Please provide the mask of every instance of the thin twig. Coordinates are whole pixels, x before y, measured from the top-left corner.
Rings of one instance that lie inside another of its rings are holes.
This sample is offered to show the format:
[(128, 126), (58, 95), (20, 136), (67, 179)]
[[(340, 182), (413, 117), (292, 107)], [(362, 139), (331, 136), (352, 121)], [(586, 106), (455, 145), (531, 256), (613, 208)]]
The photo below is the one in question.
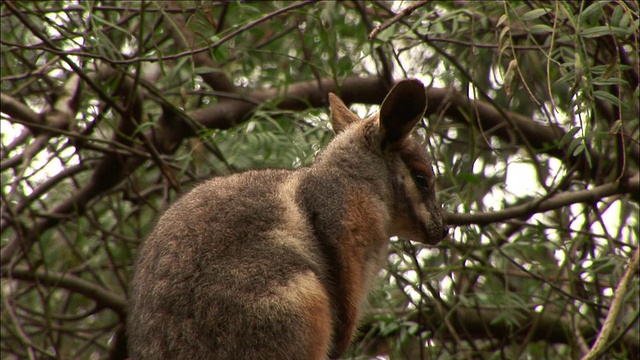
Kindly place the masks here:
[(429, 1), (427, 0), (420, 0), (407, 7), (401, 11), (392, 18), (384, 22), (383, 24), (379, 25), (372, 30), (368, 36), (369, 40), (375, 39), (378, 33), (383, 30), (387, 28), (393, 24), (410, 15), (414, 11)]

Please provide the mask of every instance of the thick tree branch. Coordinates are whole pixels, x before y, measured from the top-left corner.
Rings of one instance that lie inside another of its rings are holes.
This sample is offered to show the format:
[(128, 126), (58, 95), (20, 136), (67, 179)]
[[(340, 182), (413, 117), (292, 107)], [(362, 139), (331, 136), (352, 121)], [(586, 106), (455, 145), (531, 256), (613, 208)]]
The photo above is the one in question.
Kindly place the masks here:
[[(247, 95), (248, 101), (236, 100), (226, 101), (209, 107), (197, 109), (186, 114), (188, 119), (203, 127), (213, 129), (227, 129), (245, 121), (258, 104), (269, 101), (278, 108), (295, 111), (313, 107), (326, 106), (327, 92), (337, 92), (347, 104), (354, 103), (380, 104), (386, 94), (385, 86), (379, 77), (364, 78), (348, 77), (339, 85), (332, 79), (321, 79), (321, 91), (316, 80), (289, 85), (285, 93), (272, 89), (255, 92)], [(21, 246), (28, 250), (40, 234), (59, 223), (61, 218), (74, 212), (83, 213), (86, 205), (90, 200), (119, 183), (146, 159), (141, 157), (116, 158), (108, 157), (97, 165), (95, 174), (87, 184), (71, 197), (54, 207), (51, 215), (55, 215), (39, 221), (22, 239), (16, 238), (3, 248), (0, 263), (7, 264)], [(427, 91), (428, 100), (431, 105), (427, 110), (427, 114), (441, 113), (457, 121), (466, 122), (468, 116), (474, 117), (473, 123), (480, 123), (482, 129), (493, 129), (492, 134), (509, 139), (511, 135), (500, 115), (491, 105), (478, 101), (473, 101), (450, 89), (432, 88)], [(538, 124), (531, 119), (514, 113), (506, 112), (511, 118), (511, 122), (531, 137), (530, 143), (536, 150), (565, 160), (565, 151), (550, 145), (561, 139), (563, 134), (560, 130)], [(184, 120), (174, 119), (165, 123), (157, 130), (147, 132), (145, 136), (160, 154), (170, 153), (180, 141), (187, 137), (196, 136), (194, 126), (182, 126)], [(489, 221), (498, 221), (544, 210), (527, 208), (526, 205), (501, 215), (484, 214), (470, 215), (460, 214), (449, 218), (452, 224), (485, 223)], [(576, 201), (597, 200), (596, 195), (608, 196), (621, 191), (613, 189), (613, 185), (604, 185), (593, 193), (580, 193)], [(571, 203), (572, 195), (568, 194), (547, 204), (549, 206), (563, 206), (556, 203)], [(623, 192), (631, 193), (634, 199), (639, 197), (638, 192), (622, 184)], [(594, 156), (592, 160), (595, 164), (599, 159)]]
[[(64, 86), (57, 91), (57, 98), (46, 111), (38, 114), (33, 111), (25, 104), (6, 94), (0, 94), (0, 106), (2, 112), (19, 121), (36, 137), (35, 141), (27, 146), (26, 150), (19, 156), (14, 158), (7, 164), (2, 163), (2, 169), (15, 166), (24, 163), (28, 164), (48, 143), (50, 138), (55, 135), (55, 130), (67, 130), (73, 122), (78, 108), (78, 95), (80, 91), (80, 79), (76, 74), (72, 74), (66, 81)], [(17, 182), (21, 179), (21, 175), (16, 177)], [(3, 152), (2, 157), (8, 154)], [(25, 169), (21, 169), (22, 174)], [(54, 131), (45, 130), (50, 129)]]
[[(430, 106), (427, 109), (427, 114), (441, 114), (459, 123), (466, 124), (470, 122), (482, 131), (510, 142), (514, 142), (518, 145), (523, 145), (520, 141), (520, 137), (514, 133), (514, 127), (525, 137), (530, 147), (537, 153), (544, 153), (565, 162), (568, 168), (575, 168), (587, 179), (593, 178), (597, 171), (607, 173), (607, 169), (601, 169), (602, 157), (593, 149), (587, 154), (582, 154), (574, 157), (569, 150), (569, 142), (563, 147), (557, 146), (566, 134), (564, 130), (556, 126), (546, 126), (536, 122), (529, 117), (508, 111), (499, 111), (493, 105), (483, 101), (470, 99), (466, 96), (452, 89), (442, 88), (432, 88), (427, 91)], [(586, 156), (591, 157), (591, 162), (587, 161)], [(504, 118), (503, 114), (508, 115), (508, 120)], [(629, 177), (632, 174), (626, 173), (625, 176)], [(607, 165), (612, 168), (613, 164)]]
[[(0, 106), (1, 112), (7, 114), (12, 118), (21, 119), (27, 122), (32, 123), (41, 123), (43, 122), (39, 114), (33, 111), (30, 107), (9, 95), (4, 93), (0, 93)], [(36, 133), (37, 131), (31, 131)]]
[[(21, 223), (15, 224), (20, 230), (15, 238), (2, 248), (0, 256), (0, 264), (4, 265), (8, 263), (20, 249), (28, 250), (37, 239), (41, 233), (59, 224), (63, 217), (74, 213), (83, 214), (86, 206), (90, 200), (121, 182), (131, 170), (123, 166), (127, 158), (115, 153), (108, 153), (95, 166), (95, 170), (86, 184), (73, 195), (55, 205), (49, 216), (38, 219), (28, 226)], [(113, 141), (120, 144), (130, 145), (142, 117), (142, 93), (132, 97), (126, 97), (137, 92), (132, 89), (133, 83), (131, 79), (123, 77), (116, 90), (117, 94), (129, 101), (127, 109), (119, 112), (122, 116), (119, 123), (118, 128), (114, 135)], [(64, 103), (59, 107), (63, 110), (70, 107), (72, 101), (68, 96), (63, 98)], [(139, 146), (154, 155), (152, 144), (145, 143)], [(100, 72), (100, 76), (108, 77), (109, 71)], [(161, 166), (161, 162), (156, 155), (156, 159)], [(55, 124), (64, 124), (59, 121)]]
[[(528, 310), (510, 310), (518, 320), (517, 330), (511, 323), (495, 320), (504, 316), (506, 310), (494, 307), (485, 306), (469, 307), (458, 305), (450, 310), (445, 310), (435, 304), (422, 312), (414, 311), (410, 313), (402, 310), (391, 317), (419, 324), (422, 331), (430, 331), (437, 341), (456, 341), (462, 338), (451, 331), (464, 335), (464, 340), (481, 339), (509, 339), (521, 340), (530, 335), (529, 341), (542, 341), (568, 344), (574, 342), (571, 324), (567, 318), (561, 314), (550, 310), (539, 312)], [(630, 332), (622, 336), (621, 341), (624, 347), (632, 352), (632, 358), (637, 358), (639, 347), (637, 340), (638, 334), (634, 332)], [(378, 348), (383, 348), (386, 337), (395, 337), (397, 333), (391, 332), (384, 335), (376, 334), (373, 339), (366, 344), (370, 352), (375, 353)], [(593, 341), (597, 334), (597, 330), (590, 324), (584, 321), (577, 324), (579, 333), (586, 339)], [(365, 321), (362, 327), (362, 334), (370, 334), (371, 329), (377, 322), (375, 314), (371, 314)], [(447, 322), (452, 325), (451, 329), (443, 324)]]

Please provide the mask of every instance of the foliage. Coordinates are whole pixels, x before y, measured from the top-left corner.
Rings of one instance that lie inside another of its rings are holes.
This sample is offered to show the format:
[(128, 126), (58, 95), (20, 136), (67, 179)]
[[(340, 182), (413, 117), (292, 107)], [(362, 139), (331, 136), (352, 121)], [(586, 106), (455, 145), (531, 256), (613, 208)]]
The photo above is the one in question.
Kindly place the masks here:
[(392, 239), (388, 266), (371, 298), (371, 307), (349, 357), (406, 359), (519, 358), (574, 359), (602, 354), (611, 359), (638, 358), (638, 204), (639, 118), (639, 23), (637, 2), (623, 0), (587, 2), (508, 1), (216, 2), (195, 1), (151, 2), (108, 1), (70, 1), (2, 2), (1, 8), (2, 202), (2, 330), (0, 356), (4, 359), (125, 358), (124, 327), (128, 283), (136, 250), (160, 212), (180, 194), (207, 177), (258, 167), (297, 167), (306, 165), (331, 136), (326, 123), (326, 93), (335, 91), (363, 115), (373, 112), (393, 80), (415, 76), (428, 85), (429, 109), (419, 132), (426, 139), (439, 179), (439, 196), (447, 211), (452, 235), (435, 247)]

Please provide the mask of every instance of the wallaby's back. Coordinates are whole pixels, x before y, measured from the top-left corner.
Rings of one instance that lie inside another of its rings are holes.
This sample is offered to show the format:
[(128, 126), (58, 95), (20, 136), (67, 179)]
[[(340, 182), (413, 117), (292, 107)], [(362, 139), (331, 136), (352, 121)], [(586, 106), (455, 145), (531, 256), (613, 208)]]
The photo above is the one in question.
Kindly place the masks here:
[(428, 243), (438, 242), (446, 233), (433, 187), (433, 174), (424, 150), (408, 134), (423, 114), (426, 104), (422, 84), (409, 80), (398, 84), (383, 103), (380, 116), (360, 120), (331, 94), (333, 127), (340, 134), (321, 154), (312, 167), (294, 171), (280, 170), (251, 171), (213, 179), (200, 185), (182, 197), (166, 211), (140, 250), (130, 293), (131, 304), (128, 328), (130, 353), (133, 359), (324, 359), (338, 356), (348, 348), (360, 315), (360, 309), (373, 280), (385, 262), (388, 237), (399, 234)]
[[(308, 346), (298, 334), (312, 330), (305, 328), (304, 314), (289, 309), (287, 303), (306, 300), (294, 298), (308, 296), (304, 291), (322, 291), (313, 271), (317, 265), (311, 255), (289, 246), (284, 237), (297, 235), (282, 216), (288, 211), (278, 192), (281, 184), (291, 178), (291, 171), (250, 171), (252, 172), (214, 179), (199, 186), (176, 202), (163, 216), (141, 250), (131, 294), (133, 309), (129, 322), (132, 356), (147, 359), (241, 359), (308, 358)], [(317, 290), (304, 288), (314, 286), (313, 281), (318, 283)], [(285, 349), (278, 341), (284, 341), (289, 344)], [(302, 235), (306, 229), (299, 229)], [(325, 298), (322, 305), (329, 302)]]

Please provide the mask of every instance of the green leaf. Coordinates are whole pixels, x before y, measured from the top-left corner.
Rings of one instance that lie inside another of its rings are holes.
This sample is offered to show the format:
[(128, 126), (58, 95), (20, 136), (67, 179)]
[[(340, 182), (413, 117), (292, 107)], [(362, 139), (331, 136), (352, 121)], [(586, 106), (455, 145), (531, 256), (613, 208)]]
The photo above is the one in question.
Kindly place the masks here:
[(582, 139), (580, 138), (576, 138), (571, 141), (571, 142), (568, 149), (568, 153), (575, 155), (576, 154), (573, 154), (575, 150), (578, 146), (582, 145)]
[(627, 31), (630, 33), (637, 31), (637, 26), (635, 23), (631, 25), (631, 17), (626, 13), (624, 13), (621, 18), (619, 22), (618, 21), (617, 26), (621, 28), (625, 28), (630, 27)]
[(575, 134), (579, 132), (582, 128), (580, 127), (576, 127), (572, 128), (566, 133), (558, 144), (558, 148), (563, 148), (568, 142), (574, 138)]
[(479, 177), (473, 174), (467, 173), (461, 173), (457, 176), (460, 181), (469, 183), (474, 184), (478, 184), (481, 182)]
[(380, 334), (383, 336), (388, 336), (396, 332), (399, 328), (399, 326), (397, 322), (391, 322), (389, 323), (381, 323), (379, 324), (380, 328)]
[(199, 67), (194, 70), (196, 74), (204, 74), (209, 73), (222, 72), (222, 70), (217, 68), (207, 67)]
[(504, 35), (508, 33), (510, 29), (509, 26), (505, 26), (501, 31), (498, 40), (499, 43), (502, 43), (502, 38), (503, 40)]
[(583, 152), (585, 149), (585, 147), (583, 143), (581, 142), (579, 142), (572, 153), (573, 156), (576, 156)]
[(617, 55), (613, 61), (612, 59), (602, 75), (604, 79), (606, 79), (610, 77), (614, 74), (616, 73), (618, 67), (617, 65), (619, 64)]
[(580, 12), (580, 17), (583, 19), (589, 18), (590, 16), (598, 14), (598, 15), (602, 14), (602, 3), (597, 1), (595, 2), (594, 2), (590, 5), (581, 13)]
[(508, 16), (505, 14), (504, 14), (500, 16), (496, 24), (496, 28), (500, 27), (500, 25), (508, 19)]
[(591, 273), (602, 274), (610, 274), (615, 268), (617, 264), (616, 261), (619, 260), (614, 257), (610, 256), (610, 257), (594, 259), (592, 260), (592, 264), (589, 269)]
[(610, 93), (602, 90), (597, 90), (593, 93), (595, 97), (595, 98), (606, 101), (607, 102), (613, 105), (619, 106), (621, 104), (620, 99), (613, 94)]
[(598, 78), (594, 78), (591, 82), (591, 84), (596, 85), (604, 86), (611, 85), (628, 85), (628, 83), (626, 80), (618, 78), (612, 78), (596, 77)]
[(529, 33), (535, 35), (541, 35), (553, 32), (553, 28), (547, 25), (542, 24), (538, 24), (529, 28)]
[(415, 336), (418, 332), (420, 328), (420, 326), (418, 323), (411, 321), (407, 321), (402, 324), (407, 327), (406, 331), (413, 336)]
[[(615, 133), (619, 132), (622, 127), (623, 124), (621, 120), (617, 119), (612, 125), (610, 131), (610, 133)], [(607, 134), (609, 134), (608, 132)]]
[(618, 5), (619, 6), (616, 6), (611, 16), (611, 23), (617, 25), (615, 26), (619, 26), (622, 18), (625, 15), (623, 7)]
[(521, 18), (522, 21), (528, 21), (536, 19), (548, 13), (549, 12), (545, 9), (534, 9), (522, 15)]
[(519, 327), (520, 323), (519, 319), (515, 316), (514, 312), (507, 311), (503, 311), (499, 315), (492, 319), (490, 323), (493, 325), (500, 324), (504, 324), (508, 326), (509, 327)]
[(614, 35), (623, 36), (630, 35), (627, 29), (617, 27), (607, 26), (596, 26), (594, 27), (585, 29), (579, 34), (583, 37), (588, 38), (594, 38), (604, 36)]

